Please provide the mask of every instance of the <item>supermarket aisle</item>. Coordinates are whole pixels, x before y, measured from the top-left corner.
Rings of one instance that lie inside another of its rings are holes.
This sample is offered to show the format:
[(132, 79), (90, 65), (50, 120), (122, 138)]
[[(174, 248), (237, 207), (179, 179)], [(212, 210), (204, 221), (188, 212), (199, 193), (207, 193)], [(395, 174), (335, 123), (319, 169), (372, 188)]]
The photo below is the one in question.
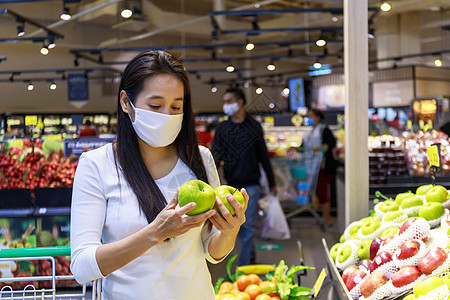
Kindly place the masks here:
[[(303, 246), (303, 254), (304, 264), (310, 266), (314, 266), (316, 270), (308, 270), (307, 276), (301, 278), (303, 286), (311, 287), (313, 286), (322, 268), (326, 267), (325, 252), (324, 252), (321, 239), (324, 237), (329, 245), (332, 245), (339, 240), (340, 233), (334, 228), (329, 228), (326, 233), (321, 230), (320, 226), (315, 224), (315, 219), (308, 216), (302, 216), (291, 219), (291, 239), (282, 241), (276, 240), (265, 240), (259, 237), (256, 239), (257, 249), (257, 263), (264, 264), (278, 264), (282, 258), (288, 266), (299, 264), (299, 253), (296, 240), (300, 240)], [(209, 265), (214, 284), (218, 278), (226, 275), (226, 265), (228, 258), (225, 261), (217, 265)], [(235, 249), (230, 255), (230, 257), (238, 252), (239, 244), (237, 244)], [(272, 250), (263, 250), (268, 248), (272, 248)]]

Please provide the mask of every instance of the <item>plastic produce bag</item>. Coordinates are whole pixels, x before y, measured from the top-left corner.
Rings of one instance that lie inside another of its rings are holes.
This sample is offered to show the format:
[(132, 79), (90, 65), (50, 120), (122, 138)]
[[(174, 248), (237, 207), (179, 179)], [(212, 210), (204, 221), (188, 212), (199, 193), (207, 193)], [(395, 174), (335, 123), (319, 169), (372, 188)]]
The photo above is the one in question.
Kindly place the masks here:
[(267, 194), (264, 198), (260, 199), (260, 206), (263, 202), (266, 207), (262, 209), (267, 212), (262, 224), (261, 233), (261, 238), (278, 239), (290, 239), (290, 230), (284, 213), (277, 197), (272, 194)]

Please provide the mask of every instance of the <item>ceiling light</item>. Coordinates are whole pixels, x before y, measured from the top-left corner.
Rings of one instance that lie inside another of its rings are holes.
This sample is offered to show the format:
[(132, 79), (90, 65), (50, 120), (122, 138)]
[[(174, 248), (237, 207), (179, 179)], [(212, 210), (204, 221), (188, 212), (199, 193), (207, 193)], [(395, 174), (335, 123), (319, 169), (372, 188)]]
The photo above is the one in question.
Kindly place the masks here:
[(128, 8), (124, 8), (121, 12), (121, 16), (124, 18), (130, 18), (133, 14), (133, 12)]
[(65, 7), (64, 7), (62, 12), (60, 16), (61, 19), (66, 21), (71, 19), (70, 11), (69, 8)]
[(339, 21), (338, 20), (338, 18), (334, 16), (333, 18), (332, 16), (332, 21), (335, 22)]
[(313, 66), (315, 69), (319, 69), (323, 66), (322, 65), (319, 61), (316, 61), (313, 65)]
[(267, 66), (267, 68), (269, 71), (273, 71), (277, 68), (276, 67), (273, 62), (272, 60)]
[(246, 47), (245, 47), (247, 51), (249, 51), (253, 50), (255, 46), (254, 45), (254, 44), (248, 41), (247, 42)]
[(52, 49), (56, 47), (55, 40), (54, 42), (54, 38), (52, 35), (48, 40), (48, 49)]
[(289, 95), (290, 91), (289, 88), (284, 88), (283, 90), (283, 94), (288, 95)]
[(52, 90), (54, 90), (58, 87), (57, 86), (55, 82), (52, 82), (50, 86), (51, 91)]
[(442, 67), (443, 64), (441, 59), (437, 58), (434, 62), (435, 66), (440, 67)]
[(263, 90), (261, 87), (258, 87), (255, 92), (257, 93), (255, 94), (259, 94), (257, 95), (262, 94)]
[(23, 25), (18, 25), (17, 28), (17, 36), (19, 36), (19, 37), (24, 35), (25, 34), (24, 27), (24, 23), (21, 24)]
[(276, 106), (275, 105), (274, 103), (270, 103), (269, 106), (270, 109), (272, 109)]
[(248, 88), (250, 86), (250, 82), (248, 81), (249, 80), (245, 81), (243, 85), (245, 87), (243, 88)]
[(385, 12), (387, 12), (391, 10), (391, 5), (387, 2), (383, 2), (380, 7), (381, 10)]
[(212, 86), (211, 88), (211, 92), (214, 93), (218, 92), (217, 91), (217, 87), (216, 86)]
[(232, 72), (235, 70), (234, 66), (231, 64), (226, 67), (226, 71), (231, 73)]
[(40, 53), (43, 55), (47, 55), (49, 52), (48, 48), (46, 46), (42, 46), (41, 50), (40, 48)]
[(34, 89), (34, 85), (30, 82), (27, 87), (28, 91), (32, 91)]
[(320, 38), (316, 41), (316, 45), (319, 47), (325, 46), (326, 45), (326, 41), (322, 38)]
[(256, 8), (260, 8), (260, 3), (259, 5), (258, 3), (254, 5), (255, 7)]

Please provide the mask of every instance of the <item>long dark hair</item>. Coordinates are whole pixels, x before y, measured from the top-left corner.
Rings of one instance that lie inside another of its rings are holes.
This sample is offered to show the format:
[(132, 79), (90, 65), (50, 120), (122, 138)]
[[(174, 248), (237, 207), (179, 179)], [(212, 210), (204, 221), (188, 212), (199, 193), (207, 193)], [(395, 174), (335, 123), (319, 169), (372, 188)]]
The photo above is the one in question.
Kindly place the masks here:
[(135, 104), (136, 98), (143, 88), (144, 80), (152, 76), (160, 74), (169, 74), (175, 76), (183, 83), (184, 89), (183, 118), (181, 130), (174, 142), (180, 159), (194, 172), (198, 179), (208, 182), (205, 168), (199, 151), (194, 124), (194, 116), (192, 111), (190, 85), (187, 73), (182, 63), (171, 55), (162, 51), (147, 51), (138, 55), (129, 62), (124, 71), (120, 82), (118, 100), (118, 126), (117, 141), (114, 150), (117, 168), (117, 161), (128, 183), (137, 197), (141, 211), (144, 213), (149, 223), (154, 220), (158, 213), (166, 206), (167, 202), (145, 165), (139, 151), (138, 138), (128, 115), (122, 109), (120, 102), (120, 91), (125, 90), (131, 101)]

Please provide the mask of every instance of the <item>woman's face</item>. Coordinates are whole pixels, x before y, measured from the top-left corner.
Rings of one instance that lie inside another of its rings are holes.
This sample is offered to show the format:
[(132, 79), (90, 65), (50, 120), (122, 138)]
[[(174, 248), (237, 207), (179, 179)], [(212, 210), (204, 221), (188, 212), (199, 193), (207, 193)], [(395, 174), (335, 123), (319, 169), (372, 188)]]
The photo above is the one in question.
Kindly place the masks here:
[(320, 122), (321, 121), (319, 116), (317, 116), (314, 112), (310, 111), (308, 114), (308, 117), (312, 119), (315, 125), (319, 124)]
[[(174, 115), (183, 113), (184, 91), (183, 82), (173, 75), (167, 74), (159, 74), (150, 77), (144, 80), (142, 91), (137, 96), (134, 106), (137, 108), (148, 110), (159, 113)], [(128, 101), (125, 91), (121, 91), (121, 103), (123, 111), (131, 116), (134, 121), (134, 111)]]

